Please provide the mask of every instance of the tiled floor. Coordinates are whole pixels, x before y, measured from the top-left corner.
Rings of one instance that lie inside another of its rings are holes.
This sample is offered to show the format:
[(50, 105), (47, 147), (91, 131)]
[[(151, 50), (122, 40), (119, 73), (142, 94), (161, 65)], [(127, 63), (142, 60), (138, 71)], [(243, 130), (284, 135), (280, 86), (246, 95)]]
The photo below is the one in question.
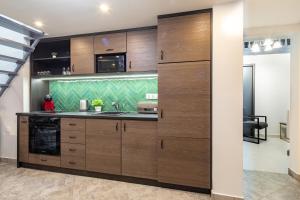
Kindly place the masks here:
[[(84, 177), (50, 172), (20, 168), (18, 169), (11, 165), (0, 163), (0, 200), (210, 200), (210, 196), (202, 194), (166, 189), (155, 187), (107, 180), (95, 178)], [(245, 200), (300, 200), (300, 183), (291, 178), (285, 174), (269, 173), (263, 172), (245, 171), (244, 181), (245, 195)]]
[(246, 142), (244, 142), (244, 169), (247, 170), (263, 171), (270, 172), (282, 173), (287, 174), (288, 170), (289, 158), (286, 153), (287, 149), (288, 149), (289, 143), (278, 138), (273, 138), (269, 137), (267, 141), (260, 142), (262, 144), (257, 144)]

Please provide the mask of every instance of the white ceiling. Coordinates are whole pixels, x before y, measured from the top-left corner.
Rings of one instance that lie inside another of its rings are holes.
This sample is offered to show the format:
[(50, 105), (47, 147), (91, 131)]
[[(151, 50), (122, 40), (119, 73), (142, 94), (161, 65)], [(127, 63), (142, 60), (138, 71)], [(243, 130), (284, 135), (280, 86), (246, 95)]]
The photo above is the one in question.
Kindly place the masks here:
[[(157, 24), (157, 15), (179, 12), (194, 10), (212, 7), (213, 3), (227, 2), (233, 0), (0, 0), (0, 13), (25, 23), (33, 26), (34, 20), (41, 20), (45, 25), (42, 29), (49, 34), (49, 37), (78, 34), (130, 28), (155, 25)], [(300, 23), (300, 0), (245, 0), (245, 27), (252, 27)], [(106, 3), (111, 6), (111, 10), (110, 14), (104, 14), (100, 12), (99, 7), (100, 3)]]

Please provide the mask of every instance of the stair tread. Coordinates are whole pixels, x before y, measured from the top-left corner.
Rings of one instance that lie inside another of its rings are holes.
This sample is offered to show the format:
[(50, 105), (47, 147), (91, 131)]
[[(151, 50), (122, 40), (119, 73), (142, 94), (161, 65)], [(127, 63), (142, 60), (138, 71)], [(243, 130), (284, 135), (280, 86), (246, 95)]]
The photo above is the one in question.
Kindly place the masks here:
[(25, 60), (18, 58), (13, 57), (0, 54), (0, 60), (2, 60), (10, 62), (14, 62), (18, 64), (24, 64), (25, 62)]
[(0, 70), (0, 74), (5, 74), (12, 75), (16, 75), (17, 73), (12, 71)]
[(0, 37), (0, 44), (11, 47), (25, 50), (26, 51), (32, 51), (34, 50), (31, 46), (21, 43), (15, 41)]

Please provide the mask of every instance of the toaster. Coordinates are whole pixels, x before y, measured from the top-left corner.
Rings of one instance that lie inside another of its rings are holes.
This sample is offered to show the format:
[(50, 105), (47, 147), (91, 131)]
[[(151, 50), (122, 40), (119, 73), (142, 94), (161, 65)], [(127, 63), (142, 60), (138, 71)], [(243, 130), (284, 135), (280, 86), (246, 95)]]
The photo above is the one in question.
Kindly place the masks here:
[(140, 101), (142, 102), (138, 102), (137, 107), (138, 113), (147, 114), (157, 114), (158, 112), (158, 103), (153, 101)]

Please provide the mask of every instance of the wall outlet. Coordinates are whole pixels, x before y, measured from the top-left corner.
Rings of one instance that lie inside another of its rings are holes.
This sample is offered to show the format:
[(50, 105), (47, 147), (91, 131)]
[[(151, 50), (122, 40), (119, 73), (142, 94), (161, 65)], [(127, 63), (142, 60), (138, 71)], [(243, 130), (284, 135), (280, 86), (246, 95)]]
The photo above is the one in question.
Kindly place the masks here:
[(147, 93), (146, 95), (146, 99), (149, 100), (157, 100), (158, 98), (158, 94), (154, 93)]

